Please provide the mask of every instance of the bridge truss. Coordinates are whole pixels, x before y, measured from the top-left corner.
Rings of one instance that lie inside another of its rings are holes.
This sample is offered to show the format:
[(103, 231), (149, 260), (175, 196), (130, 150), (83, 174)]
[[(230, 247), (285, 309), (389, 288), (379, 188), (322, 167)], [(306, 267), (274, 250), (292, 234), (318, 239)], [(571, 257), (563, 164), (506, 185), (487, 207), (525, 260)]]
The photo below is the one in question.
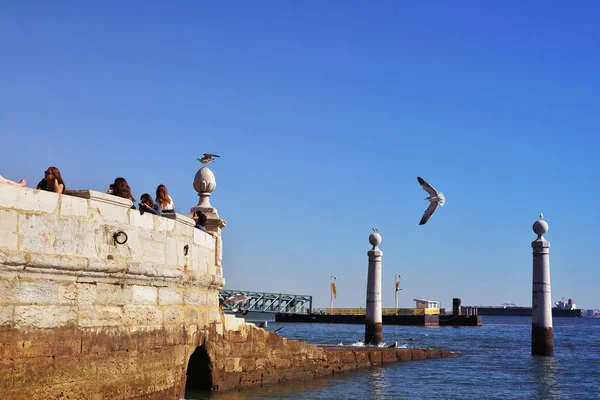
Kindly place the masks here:
[(238, 308), (254, 312), (271, 313), (307, 314), (311, 312), (312, 308), (312, 296), (276, 293), (257, 292), (236, 290), (221, 290), (219, 294), (220, 303), (229, 297), (238, 294), (243, 294), (249, 297), (247, 300), (234, 305), (223, 305), (225, 310), (233, 310)]

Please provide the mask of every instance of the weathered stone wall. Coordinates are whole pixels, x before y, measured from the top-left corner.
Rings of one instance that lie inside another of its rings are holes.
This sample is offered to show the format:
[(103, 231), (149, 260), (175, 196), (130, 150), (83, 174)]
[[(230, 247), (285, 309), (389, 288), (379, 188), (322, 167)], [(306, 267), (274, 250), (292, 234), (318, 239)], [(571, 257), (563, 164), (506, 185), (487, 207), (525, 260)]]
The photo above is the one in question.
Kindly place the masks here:
[[(57, 398), (67, 394), (72, 398), (127, 398), (152, 394), (161, 398), (183, 397), (186, 365), (190, 355), (205, 335), (198, 332), (207, 329), (222, 330), (223, 322), (218, 306), (218, 291), (223, 286), (219, 235), (195, 230), (193, 220), (178, 214), (173, 220), (130, 209), (131, 202), (111, 195), (90, 191), (79, 191), (67, 196), (0, 184), (0, 394), (9, 399)], [(127, 233), (127, 243), (117, 244), (113, 236), (117, 232)]]
[(412, 349), (340, 346), (321, 347), (296, 340), (291, 340), (255, 327), (251, 323), (242, 325), (231, 326), (224, 330), (224, 335), (214, 335), (216, 339), (205, 342), (207, 352), (212, 361), (212, 390), (229, 390), (297, 380), (311, 380), (343, 372), (391, 362), (421, 360), (435, 358), (455, 357), (459, 354), (447, 350), (431, 349)]

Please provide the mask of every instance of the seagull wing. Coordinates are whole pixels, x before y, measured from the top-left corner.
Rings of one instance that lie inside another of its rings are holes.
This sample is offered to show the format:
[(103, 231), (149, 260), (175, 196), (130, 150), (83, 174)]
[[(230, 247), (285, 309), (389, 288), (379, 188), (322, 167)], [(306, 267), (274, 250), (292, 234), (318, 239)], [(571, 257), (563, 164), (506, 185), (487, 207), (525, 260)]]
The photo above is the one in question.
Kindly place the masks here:
[(418, 180), (422, 188), (431, 196), (436, 196), (438, 195), (438, 191), (429, 184), (423, 179), (421, 177), (417, 177)]
[(427, 222), (434, 213), (438, 207), (438, 203), (436, 202), (431, 202), (429, 206), (424, 213), (423, 217), (420, 221), (419, 225), (423, 225), (427, 223)]
[(203, 153), (204, 157), (210, 158), (213, 157), (220, 157), (219, 155), (208, 153), (204, 153), (204, 155)]

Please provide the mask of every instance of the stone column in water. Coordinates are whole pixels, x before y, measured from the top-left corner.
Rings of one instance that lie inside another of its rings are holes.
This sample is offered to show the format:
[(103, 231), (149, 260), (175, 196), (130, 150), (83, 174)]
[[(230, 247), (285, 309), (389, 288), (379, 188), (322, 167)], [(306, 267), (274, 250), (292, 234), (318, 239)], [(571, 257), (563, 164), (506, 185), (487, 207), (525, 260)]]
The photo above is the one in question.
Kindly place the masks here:
[(533, 276), (532, 299), (532, 338), (531, 355), (553, 356), (553, 348), (552, 313), (549, 256), (550, 243), (544, 239), (543, 235), (548, 231), (548, 225), (543, 219), (541, 214), (539, 219), (533, 225), (533, 230), (539, 236), (536, 240), (532, 242), (533, 256)]
[(378, 247), (382, 240), (381, 236), (377, 233), (377, 229), (373, 229), (374, 232), (369, 236), (369, 241), (373, 247), (368, 253), (369, 262), (368, 263), (368, 277), (367, 286), (366, 309), (365, 345), (379, 345), (382, 341), (382, 319), (381, 296), (381, 276), (382, 258), (383, 252)]

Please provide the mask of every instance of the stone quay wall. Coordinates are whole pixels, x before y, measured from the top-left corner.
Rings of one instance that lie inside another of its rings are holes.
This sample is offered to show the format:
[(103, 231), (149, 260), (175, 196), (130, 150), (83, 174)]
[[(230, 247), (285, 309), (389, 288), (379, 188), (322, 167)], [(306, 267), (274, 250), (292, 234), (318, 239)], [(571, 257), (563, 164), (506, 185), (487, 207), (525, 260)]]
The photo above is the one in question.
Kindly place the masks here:
[(98, 399), (143, 397), (150, 398), (182, 398), (185, 390), (186, 372), (189, 357), (207, 336), (204, 331), (222, 332), (225, 324), (240, 324), (220, 313), (217, 293), (224, 284), (221, 267), (221, 233), (204, 232), (194, 228), (193, 220), (178, 214), (171, 219), (131, 209), (131, 201), (94, 191), (75, 191), (63, 195), (0, 184), (0, 393), (2, 398), (21, 399), (82, 398)]
[(225, 224), (214, 208), (204, 210), (208, 217), (206, 233), (194, 228), (193, 220), (178, 214), (165, 218), (131, 209), (131, 201), (93, 191), (73, 191), (63, 195), (0, 184), (0, 399), (28, 399), (184, 399), (186, 389), (220, 391), (302, 379), (311, 379), (386, 362), (457, 356), (451, 352), (439, 350), (322, 347), (284, 338), (221, 311), (217, 295), (224, 284), (221, 265), (222, 252), (221, 229)]

